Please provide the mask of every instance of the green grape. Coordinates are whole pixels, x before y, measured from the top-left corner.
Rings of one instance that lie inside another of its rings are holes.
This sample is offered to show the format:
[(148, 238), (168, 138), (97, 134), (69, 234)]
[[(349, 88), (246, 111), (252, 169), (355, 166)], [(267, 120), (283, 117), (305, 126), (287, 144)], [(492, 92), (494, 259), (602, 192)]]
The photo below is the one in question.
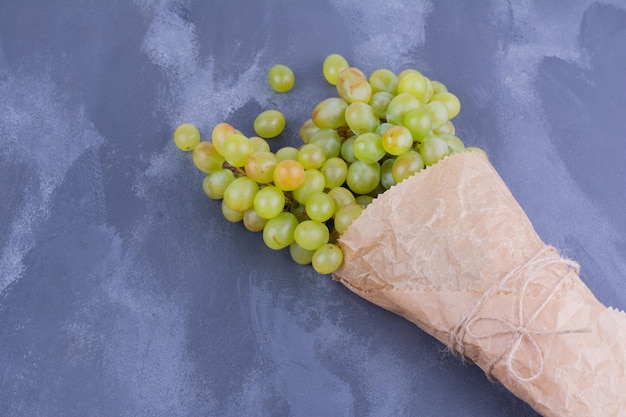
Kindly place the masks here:
[(324, 176), (320, 171), (316, 170), (307, 170), (304, 174), (304, 182), (296, 189), (292, 191), (293, 198), (297, 201), (302, 204), (306, 203), (310, 195), (317, 192), (322, 192), (325, 187), (325, 180)]
[(184, 151), (189, 151), (193, 150), (196, 145), (200, 142), (200, 133), (198, 129), (193, 125), (188, 123), (180, 124), (175, 130), (174, 135), (174, 141), (176, 146), (180, 149)]
[(337, 81), (338, 74), (343, 70), (349, 67), (347, 60), (342, 56), (338, 54), (331, 54), (326, 57), (323, 63), (323, 74), (325, 79), (332, 85), (336, 85)]
[(413, 145), (413, 138), (410, 131), (406, 127), (399, 125), (393, 126), (386, 130), (382, 137), (382, 146), (386, 152), (392, 155), (399, 155), (408, 151)]
[(447, 118), (452, 119), (459, 114), (461, 105), (459, 100), (454, 94), (447, 92), (439, 93), (432, 96), (431, 102), (436, 101), (440, 102), (444, 104), (447, 110)]
[(225, 141), (221, 152), (227, 162), (234, 167), (240, 167), (244, 166), (246, 160), (254, 151), (254, 147), (250, 140), (244, 136), (239, 134), (235, 134), (228, 137)]
[(307, 214), (310, 219), (319, 222), (325, 222), (333, 216), (335, 211), (335, 204), (333, 198), (324, 192), (314, 192), (306, 199), (305, 209)]
[(397, 89), (399, 94), (406, 93), (410, 94), (417, 98), (421, 102), (426, 102), (426, 94), (428, 89), (426, 77), (424, 77), (421, 73), (417, 72), (413, 72), (406, 75), (400, 79), (398, 85)]
[(382, 136), (386, 131), (386, 130), (395, 125), (390, 123), (381, 123), (376, 130), (376, 132), (375, 133), (381, 136), (382, 138)]
[(418, 152), (411, 150), (399, 156), (395, 159), (392, 165), (391, 172), (393, 179), (396, 183), (400, 183), (400, 182), (423, 169), (425, 165), (423, 158)]
[(378, 161), (384, 157), (386, 153), (385, 149), (383, 147), (381, 136), (375, 133), (363, 133), (356, 138), (353, 144), (353, 148), (354, 156), (359, 160), (368, 163), (373, 163)]
[(279, 250), (289, 246), (294, 240), (294, 232), (299, 222), (293, 213), (283, 211), (275, 217), (267, 222), (263, 230), (263, 239), (265, 243), (270, 249)]
[(227, 206), (224, 200), (222, 200), (221, 208), (222, 212), (223, 215), (225, 219), (233, 223), (236, 223), (242, 221), (245, 214), (241, 211), (234, 210)]
[(320, 171), (323, 175), (325, 179), (325, 188), (334, 188), (342, 185), (345, 181), (347, 174), (347, 170), (348, 168), (346, 162), (342, 159), (338, 157), (333, 157), (326, 160), (320, 169)]
[(262, 138), (257, 136), (254, 136), (249, 138), (250, 142), (252, 143), (254, 148), (254, 152), (270, 152), (270, 148), (269, 144), (266, 140)]
[(446, 156), (450, 154), (450, 149), (444, 140), (440, 137), (431, 135), (426, 137), (422, 141), (418, 146), (419, 153), (420, 153), (424, 161), (425, 165), (429, 166), (434, 164)]
[(258, 136), (265, 138), (272, 138), (278, 136), (283, 130), (285, 126), (285, 118), (283, 114), (277, 110), (266, 110), (257, 116), (254, 121), (254, 129)]
[(391, 71), (387, 69), (376, 69), (370, 76), (368, 81), (372, 88), (373, 93), (381, 92), (385, 92), (394, 95), (397, 93), (397, 89), (399, 80), (397, 75)]
[(368, 103), (372, 96), (372, 89), (367, 79), (361, 70), (351, 67), (343, 70), (339, 73), (336, 86), (340, 97), (349, 103), (358, 102)]
[(464, 151), (467, 152), (475, 152), (481, 155), (487, 160), (488, 160), (488, 156), (486, 152), (482, 149), (477, 147), (466, 147)]
[(434, 94), (434, 91), (431, 80), (428, 77), (424, 76), (426, 83), (426, 91), (424, 96), (422, 102), (425, 103), (429, 102)]
[(356, 203), (346, 205), (340, 208), (335, 215), (334, 220), (334, 225), (335, 229), (339, 234), (343, 234), (345, 232), (355, 219), (359, 217), (363, 210), (362, 206)]
[(408, 75), (413, 74), (421, 74), (420, 72), (414, 69), (409, 68), (409, 69), (402, 70), (398, 75), (399, 82), (401, 80)]
[(215, 200), (219, 200), (223, 198), (223, 195), (215, 192), (211, 189), (210, 184), (210, 175), (207, 175), (204, 179), (202, 185), (203, 190), (208, 197)]
[(339, 246), (329, 243), (316, 250), (312, 258), (312, 264), (316, 272), (323, 274), (330, 274), (336, 271), (341, 265), (343, 261), (343, 252)]
[(304, 169), (299, 162), (292, 160), (283, 160), (278, 163), (274, 171), (273, 179), (276, 186), (284, 191), (291, 191), (296, 189), (304, 182), (305, 174)]
[(332, 97), (324, 100), (317, 104), (314, 108), (311, 118), (314, 124), (321, 129), (336, 129), (346, 125), (345, 113), (348, 103), (340, 98)]
[(448, 115), (447, 107), (442, 102), (438, 101), (431, 101), (425, 105), (426, 108), (431, 115), (432, 121), (432, 128), (437, 129), (442, 126), (445, 122), (449, 120)]
[(293, 71), (288, 67), (284, 65), (280, 64), (276, 64), (269, 69), (268, 76), (268, 83), (272, 89), (278, 92), (285, 92), (291, 90), (295, 82), (295, 77)]
[(342, 142), (341, 143), (341, 138), (337, 132), (333, 129), (321, 129), (317, 132), (309, 139), (309, 144), (315, 144), (323, 148), (325, 152), (327, 158), (337, 157), (340, 154)]
[(231, 209), (242, 213), (253, 205), (254, 198), (258, 190), (258, 184), (249, 178), (244, 176), (235, 179), (229, 184), (224, 193), (223, 200), (226, 205)]
[(448, 146), (451, 154), (463, 152), (465, 148), (464, 144), (461, 139), (457, 136), (449, 134), (442, 134), (437, 136), (443, 139)]
[(259, 190), (254, 197), (253, 204), (254, 209), (260, 218), (269, 219), (276, 217), (281, 212), (282, 212), (285, 206), (285, 195), (277, 186), (266, 186)]
[(218, 124), (213, 128), (211, 140), (215, 148), (219, 153), (223, 155), (223, 145), (227, 138), (235, 134), (236, 134), (236, 129), (231, 125), (227, 123), (223, 122)]
[(201, 141), (193, 148), (192, 157), (195, 166), (201, 171), (207, 173), (211, 173), (221, 169), (225, 160), (223, 156), (219, 154), (212, 143), (207, 141)]
[(416, 142), (420, 140), (430, 133), (432, 129), (432, 118), (429, 112), (423, 108), (418, 108), (420, 109), (413, 110), (405, 114), (402, 124), (408, 129), (412, 136), (414, 142)]
[(455, 127), (452, 121), (448, 120), (438, 128), (437, 129), (433, 129), (432, 133), (436, 135), (443, 134), (450, 134), (454, 135), (455, 133)]
[(340, 150), (341, 156), (346, 162), (351, 163), (357, 160), (354, 154), (353, 145), (357, 137), (356, 135), (345, 140), (342, 144)]
[(262, 151), (253, 153), (247, 158), (244, 165), (244, 169), (247, 176), (259, 184), (266, 184), (272, 182), (275, 168), (279, 161), (277, 156), (270, 152)]
[(387, 121), (392, 124), (401, 125), (406, 114), (413, 110), (416, 110), (420, 108), (420, 101), (412, 95), (407, 93), (401, 93), (394, 97), (387, 107)]
[(301, 164), (305, 170), (312, 169), (317, 169), (321, 167), (326, 160), (326, 154), (324, 150), (320, 145), (309, 143), (302, 146), (299, 151), (297, 159)]
[(263, 230), (268, 220), (260, 217), (254, 208), (250, 208), (243, 213), (243, 221), (244, 227), (248, 230), (252, 232), (259, 232)]
[(394, 97), (392, 94), (382, 91), (380, 91), (373, 94), (372, 98), (369, 103), (377, 117), (380, 119), (385, 119), (387, 115), (387, 110), (390, 103)]
[(307, 250), (316, 250), (327, 243), (329, 239), (329, 231), (326, 225), (317, 221), (309, 220), (305, 220), (298, 224), (294, 231), (294, 240), (298, 245)]
[(378, 163), (368, 163), (357, 160), (349, 166), (346, 181), (349, 188), (356, 194), (367, 194), (376, 188), (380, 180), (380, 167)]
[(222, 169), (209, 175), (206, 180), (207, 182), (207, 186), (211, 191), (212, 195), (219, 196), (220, 200), (223, 196), (228, 185), (233, 182), (235, 178), (233, 172), (228, 169)]
[(392, 172), (392, 168), (396, 158), (391, 158), (385, 160), (381, 165), (381, 178), (380, 182), (382, 186), (386, 189), (388, 189), (397, 184), (397, 182), (394, 178)]
[(355, 202), (361, 206), (362, 208), (366, 208), (368, 205), (372, 203), (373, 199), (374, 198), (370, 195), (361, 195), (357, 197), (356, 196)]
[(275, 154), (279, 162), (285, 160), (297, 160), (297, 158), (299, 151), (297, 148), (293, 147), (284, 147), (280, 149)]
[(438, 81), (432, 80), (431, 82), (433, 90), (434, 95), (440, 93), (444, 93), (448, 92), (447, 87), (442, 83)]
[(351, 191), (346, 188), (342, 187), (336, 187), (329, 190), (328, 195), (332, 198), (335, 203), (335, 209), (334, 216), (338, 212), (340, 208), (350, 204), (355, 204), (356, 200), (354, 195)]
[(315, 250), (307, 250), (303, 248), (294, 241), (290, 244), (289, 249), (290, 255), (293, 260), (297, 263), (301, 265), (306, 265), (311, 264), (312, 260)]
[(375, 131), (380, 123), (380, 119), (375, 113), (373, 109), (369, 104), (361, 102), (354, 102), (349, 105), (345, 111), (345, 120), (347, 124), (354, 133), (358, 135), (363, 133)]
[(321, 129), (316, 125), (312, 119), (307, 119), (301, 126), (299, 130), (299, 135), (302, 140), (304, 143), (308, 143), (310, 139), (311, 136), (315, 133)]

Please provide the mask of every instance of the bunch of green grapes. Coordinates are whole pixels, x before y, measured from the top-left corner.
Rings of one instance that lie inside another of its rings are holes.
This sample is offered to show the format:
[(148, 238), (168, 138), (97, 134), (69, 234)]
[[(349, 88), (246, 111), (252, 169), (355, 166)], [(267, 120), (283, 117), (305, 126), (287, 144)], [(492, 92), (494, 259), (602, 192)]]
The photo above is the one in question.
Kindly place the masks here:
[[(302, 123), (299, 132), (302, 143), (299, 147), (284, 147), (272, 153), (267, 139), (280, 135), (286, 125), (282, 112), (273, 109), (262, 112), (254, 121), (255, 136), (247, 136), (227, 122), (220, 123), (213, 128), (210, 141), (201, 141), (198, 129), (190, 124), (181, 124), (174, 133), (174, 141), (180, 149), (193, 152), (193, 161), (197, 168), (207, 174), (203, 182), (203, 190), (212, 199), (221, 200), (223, 217), (232, 222), (242, 222), (249, 231), (262, 232), (265, 245), (274, 250), (288, 249), (293, 260), (300, 264), (312, 264), (316, 271), (323, 274), (333, 273), (343, 263), (343, 253), (336, 241), (377, 195), (448, 155), (468, 151), (484, 152), (478, 148), (467, 148), (456, 134), (452, 119), (460, 112), (460, 101), (440, 82), (431, 80), (417, 70), (408, 69), (397, 74), (387, 69), (377, 69), (368, 77), (358, 68), (350, 67), (345, 58), (337, 54), (331, 54), (323, 62), (323, 77), (337, 89), (338, 97), (327, 98), (315, 106), (309, 119)], [(295, 81), (293, 72), (285, 65), (275, 65), (268, 74), (269, 85), (277, 92), (289, 92)]]

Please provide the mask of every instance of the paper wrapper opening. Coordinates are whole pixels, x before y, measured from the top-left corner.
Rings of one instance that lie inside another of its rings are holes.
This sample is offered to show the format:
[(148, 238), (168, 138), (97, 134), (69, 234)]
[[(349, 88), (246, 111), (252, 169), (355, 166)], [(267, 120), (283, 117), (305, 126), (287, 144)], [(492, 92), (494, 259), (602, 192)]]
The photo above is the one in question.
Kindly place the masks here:
[(344, 252), (345, 262), (333, 277), (358, 295), (409, 320), (484, 370), (489, 377), (497, 380), (544, 416), (626, 416), (626, 314), (602, 305), (579, 278), (578, 265), (560, 256), (556, 250), (542, 242), (528, 218), (495, 170), (481, 154), (467, 152), (448, 157), (390, 189), (372, 203), (342, 236), (339, 242)]

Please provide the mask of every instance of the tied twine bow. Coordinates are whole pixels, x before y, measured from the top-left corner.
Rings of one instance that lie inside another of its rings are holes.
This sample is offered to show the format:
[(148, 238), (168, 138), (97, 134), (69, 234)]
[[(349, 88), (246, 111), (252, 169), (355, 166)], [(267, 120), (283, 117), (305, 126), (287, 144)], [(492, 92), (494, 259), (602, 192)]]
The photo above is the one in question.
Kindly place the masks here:
[[(467, 334), (476, 339), (484, 339), (507, 335), (513, 336), (512, 344), (487, 366), (486, 375), (493, 380), (492, 371), (498, 361), (506, 357), (505, 363), (507, 371), (520, 382), (534, 381), (541, 373), (544, 365), (543, 353), (533, 336), (540, 335), (555, 336), (576, 333), (587, 333), (592, 331), (588, 328), (557, 330), (534, 330), (530, 327), (541, 312), (552, 299), (572, 272), (578, 273), (579, 267), (576, 262), (561, 258), (553, 247), (546, 245), (532, 257), (529, 261), (506, 274), (499, 282), (488, 289), (475, 305), (473, 309), (467, 312), (451, 332), (449, 347), (457, 351), (464, 357), (465, 346), (463, 342)], [(560, 277), (558, 282), (537, 309), (526, 319), (524, 313), (524, 295), (535, 274), (542, 269), (555, 264), (564, 264), (568, 266), (568, 272)], [(522, 277), (519, 296), (516, 311), (517, 324), (497, 316), (480, 316), (478, 312), (488, 299), (505, 285), (509, 281), (517, 277)], [(515, 356), (519, 353), (524, 341), (528, 343), (539, 360), (539, 367), (528, 376), (523, 376), (513, 365)], [(472, 330), (472, 326), (481, 321), (488, 321), (500, 324), (503, 328), (476, 335)]]

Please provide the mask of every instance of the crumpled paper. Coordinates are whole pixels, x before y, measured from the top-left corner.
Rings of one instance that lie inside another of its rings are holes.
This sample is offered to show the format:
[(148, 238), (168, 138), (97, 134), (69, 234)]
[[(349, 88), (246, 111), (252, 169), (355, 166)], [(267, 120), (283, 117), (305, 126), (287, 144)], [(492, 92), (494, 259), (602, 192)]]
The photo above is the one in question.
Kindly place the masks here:
[(468, 152), (450, 156), (393, 187), (375, 200), (338, 240), (345, 256), (343, 266), (334, 273), (334, 278), (362, 297), (409, 320), (465, 358), (473, 362), (544, 416), (626, 416), (626, 314), (601, 304), (579, 278), (577, 264), (560, 256), (556, 249), (542, 242), (528, 218), (496, 171), (481, 154)]

